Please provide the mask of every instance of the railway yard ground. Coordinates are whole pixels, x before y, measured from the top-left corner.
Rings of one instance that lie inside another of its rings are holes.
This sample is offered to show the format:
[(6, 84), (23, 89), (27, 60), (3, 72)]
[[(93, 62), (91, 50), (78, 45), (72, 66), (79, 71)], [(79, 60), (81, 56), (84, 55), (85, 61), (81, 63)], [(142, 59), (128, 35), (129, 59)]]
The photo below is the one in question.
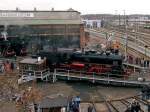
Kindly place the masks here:
[[(139, 88), (132, 88), (116, 87), (112, 87), (108, 85), (106, 86), (102, 86), (86, 82), (87, 83), (81, 82), (71, 82), (62, 81), (54, 83), (47, 82), (43, 82), (33, 83), (35, 82), (26, 83), (20, 86), (18, 85), (17, 84), (18, 75), (17, 77), (18, 71), (14, 71), (13, 73), (3, 74), (2, 76), (2, 73), (0, 77), (6, 84), (5, 86), (8, 88), (2, 88), (0, 89), (4, 91), (2, 92), (9, 93), (5, 95), (5, 101), (7, 102), (1, 102), (0, 107), (1, 105), (0, 112), (4, 112), (4, 110), (7, 110), (7, 112), (16, 112), (16, 105), (13, 100), (8, 103), (8, 102), (12, 95), (17, 94), (18, 94), (26, 88), (30, 87), (34, 87), (38, 89), (42, 94), (43, 98), (45, 96), (55, 96), (60, 95), (66, 97), (71, 97), (79, 95), (80, 96), (82, 101), (85, 102), (103, 102), (106, 100), (114, 100), (126, 98), (137, 95), (140, 93), (141, 89)], [(94, 103), (96, 108), (98, 109), (99, 106), (103, 107), (104, 110), (109, 108), (104, 104), (106, 103)], [(85, 112), (86, 107), (89, 106), (89, 103), (82, 103), (81, 108), (81, 112)], [(114, 102), (115, 106), (118, 108), (122, 108), (120, 102)], [(2, 93), (1, 96), (1, 101), (2, 101), (4, 97)], [(9, 89), (9, 87), (10, 83), (11, 85)], [(126, 108), (127, 107), (123, 108), (126, 109)], [(12, 89), (13, 87), (13, 91)]]
[[(40, 83), (36, 83), (34, 86), (35, 87), (40, 91), (38, 92), (42, 92), (42, 96), (58, 96), (60, 95), (66, 97), (71, 97), (79, 95), (81, 99), (82, 102), (100, 102), (104, 101), (104, 99), (103, 97), (108, 100), (114, 100), (122, 98), (130, 97), (136, 95), (140, 93), (140, 89), (138, 88), (126, 88), (116, 87), (106, 86), (94, 85), (90, 83), (83, 83), (75, 82), (77, 83), (67, 82), (57, 82), (53, 84), (52, 83), (48, 83), (38, 82)], [(3, 112), (3, 110), (7, 110), (7, 112), (16, 112), (16, 108), (13, 107), (16, 107), (15, 103), (12, 101), (9, 102), (11, 103), (1, 102), (1, 105), (0, 112)], [(22, 91), (24, 88), (31, 87), (29, 86), (33, 87), (33, 84), (32, 83), (28, 83), (28, 84), (23, 85), (19, 87)], [(95, 105), (99, 105), (102, 103), (98, 103)], [(11, 94), (17, 93), (17, 91), (13, 93)], [(80, 107), (83, 109), (85, 108)], [(85, 111), (80, 111), (83, 112)], [(12, 106), (9, 106), (10, 105)]]
[[(81, 112), (87, 112), (87, 107), (91, 104), (95, 106), (96, 112), (101, 112), (101, 111), (105, 112), (109, 112), (109, 109), (111, 110), (110, 112), (122, 112), (126, 110), (129, 105), (130, 105), (133, 98), (129, 98), (140, 94), (141, 88), (133, 88), (127, 87), (129, 88), (121, 87), (115, 87), (107, 85), (98, 85), (86, 82), (87, 83), (81, 82), (61, 81), (53, 83), (47, 82), (42, 82), (34, 83), (36, 82), (31, 82), (21, 85), (17, 85), (18, 74), (19, 74), (17, 70), (12, 73), (5, 73), (0, 75), (0, 77), (3, 81), (5, 83), (0, 83), (2, 87), (3, 85), (7, 86), (6, 88), (2, 88), (2, 90), (3, 90), (0, 94), (0, 112), (16, 112), (16, 105), (13, 101), (9, 100), (13, 95), (18, 94), (26, 88), (31, 87), (33, 87), (37, 89), (42, 95), (42, 97), (49, 96), (58, 96), (60, 95), (66, 97), (80, 96), (82, 102), (81, 105)], [(107, 43), (106, 42), (105, 38), (100, 39), (99, 37), (92, 35), (91, 35), (91, 40), (89, 40), (89, 46), (95, 44)], [(138, 52), (133, 49), (129, 48), (128, 53), (138, 57), (144, 57), (145, 55)], [(149, 72), (144, 73), (146, 81), (150, 81), (149, 74)], [(112, 32), (112, 30), (111, 30), (101, 29), (103, 30), (99, 30), (99, 32)], [(145, 105), (141, 107), (143, 111), (146, 112), (147, 107)], [(142, 75), (138, 73), (140, 72), (135, 72), (133, 75), (137, 76)], [(124, 50), (124, 49), (121, 45), (121, 50), (123, 54)], [(17, 62), (23, 59), (19, 57)], [(134, 80), (137, 80), (137, 77), (135, 77)], [(150, 44), (148, 41), (145, 43)], [(140, 40), (144, 42), (146, 40)], [(141, 106), (144, 103), (140, 103)], [(4, 94), (4, 93), (9, 93), (5, 95)], [(142, 43), (141, 41), (140, 46)], [(11, 85), (9, 88), (8, 86)], [(147, 38), (147, 37), (148, 36), (144, 37)], [(133, 78), (130, 79), (133, 80)], [(120, 101), (115, 101), (118, 100)], [(113, 102), (108, 102), (111, 101)], [(101, 109), (103, 110), (98, 110)]]

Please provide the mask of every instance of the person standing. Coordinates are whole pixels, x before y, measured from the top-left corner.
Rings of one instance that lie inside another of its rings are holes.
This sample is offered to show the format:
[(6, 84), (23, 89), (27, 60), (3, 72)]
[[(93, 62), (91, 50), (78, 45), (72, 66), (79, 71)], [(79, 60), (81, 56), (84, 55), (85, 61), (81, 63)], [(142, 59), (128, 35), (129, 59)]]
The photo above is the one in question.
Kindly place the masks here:
[(12, 72), (14, 69), (14, 64), (15, 63), (11, 62), (11, 66)]
[(135, 108), (135, 112), (140, 112), (141, 108), (140, 104), (138, 103), (140, 102), (136, 102)]
[(148, 101), (147, 110), (149, 112), (150, 112), (150, 100), (146, 100)]
[(131, 112), (135, 112), (136, 108), (136, 104), (135, 99), (134, 99), (131, 104)]
[(4, 64), (2, 64), (1, 69), (2, 74), (3, 73), (5, 68), (4, 69)]

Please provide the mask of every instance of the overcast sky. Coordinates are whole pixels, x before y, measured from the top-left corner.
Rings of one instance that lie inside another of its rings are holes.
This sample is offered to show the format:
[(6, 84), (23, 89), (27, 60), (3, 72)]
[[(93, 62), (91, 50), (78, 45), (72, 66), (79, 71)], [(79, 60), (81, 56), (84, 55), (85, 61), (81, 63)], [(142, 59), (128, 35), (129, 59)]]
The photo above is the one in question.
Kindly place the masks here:
[(35, 7), (39, 10), (50, 10), (53, 6), (55, 10), (65, 10), (71, 8), (72, 8), (79, 11), (83, 14), (88, 14), (92, 13), (93, 14), (100, 13), (123, 14), (123, 10), (125, 10), (126, 14), (150, 14), (150, 0), (0, 0), (0, 8), (1, 10), (6, 9), (16, 9), (16, 7), (18, 7), (22, 10), (30, 10), (34, 8)]

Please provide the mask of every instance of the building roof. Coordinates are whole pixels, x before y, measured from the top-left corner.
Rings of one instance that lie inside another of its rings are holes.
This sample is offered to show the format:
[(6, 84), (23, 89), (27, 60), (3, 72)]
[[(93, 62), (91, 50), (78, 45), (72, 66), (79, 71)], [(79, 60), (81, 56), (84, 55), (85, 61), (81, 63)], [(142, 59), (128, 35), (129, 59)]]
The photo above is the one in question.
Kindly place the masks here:
[(59, 96), (55, 98), (51, 98), (47, 97), (41, 101), (39, 107), (42, 108), (49, 108), (62, 107), (67, 107), (68, 103), (68, 99), (65, 97)]
[(83, 23), (79, 20), (62, 20), (64, 19), (58, 20), (50, 20), (46, 19), (48, 20), (44, 19), (46, 20), (34, 19), (36, 20), (22, 20), (24, 21), (20, 20), (6, 20), (0, 21), (0, 25), (5, 25), (6, 22), (9, 26), (9, 24), (14, 25), (42, 25), (53, 24), (57, 25), (58, 24), (81, 24)]
[(81, 17), (79, 12), (72, 9), (67, 10), (69, 11), (41, 11), (35, 10), (37, 11), (31, 10), (33, 11), (21, 10), (18, 11), (14, 10), (0, 10), (0, 25), (37, 25), (42, 24), (40, 25), (45, 24), (82, 24), (82, 22)]
[(76, 12), (80, 14), (80, 12), (71, 8), (67, 10), (0, 10), (0, 12)]
[(41, 59), (39, 62), (38, 59), (29, 58), (25, 58), (27, 59), (22, 59), (24, 60), (20, 61), (20, 63), (25, 64), (42, 64), (44, 61), (44, 59)]

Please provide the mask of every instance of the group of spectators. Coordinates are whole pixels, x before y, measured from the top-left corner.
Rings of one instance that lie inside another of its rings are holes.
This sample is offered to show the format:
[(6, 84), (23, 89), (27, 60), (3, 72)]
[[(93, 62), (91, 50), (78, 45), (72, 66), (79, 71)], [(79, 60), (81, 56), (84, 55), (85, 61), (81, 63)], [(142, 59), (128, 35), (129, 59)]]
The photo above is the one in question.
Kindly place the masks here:
[(147, 106), (148, 112), (150, 112), (150, 86), (148, 85), (149, 86), (144, 86), (141, 90), (141, 95), (142, 95), (141, 99), (147, 101), (148, 102)]
[(142, 99), (145, 100), (149, 100), (150, 98), (150, 86), (145, 86), (141, 89)]
[(148, 67), (149, 69), (150, 65), (150, 61), (143, 58), (133, 57), (135, 56), (128, 55), (127, 58), (126, 62), (132, 64), (138, 65), (142, 67)]
[(0, 73), (9, 72), (13, 71), (15, 68), (15, 63), (13, 61), (7, 60), (6, 61), (2, 61), (0, 64)]
[(130, 106), (129, 104), (129, 106), (125, 112), (141, 112), (141, 107), (139, 103), (139, 102), (134, 99), (133, 100), (131, 104)]
[(69, 108), (70, 112), (79, 112), (79, 107), (81, 100), (79, 96), (75, 96), (77, 97), (73, 97), (69, 103)]

